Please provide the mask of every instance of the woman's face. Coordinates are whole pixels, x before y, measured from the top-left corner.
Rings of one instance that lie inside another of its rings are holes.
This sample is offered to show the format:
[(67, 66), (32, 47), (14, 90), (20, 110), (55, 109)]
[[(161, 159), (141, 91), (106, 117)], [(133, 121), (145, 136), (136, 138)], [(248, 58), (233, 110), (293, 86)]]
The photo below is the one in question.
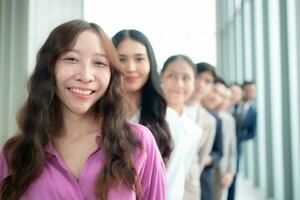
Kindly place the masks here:
[(191, 95), (195, 87), (195, 75), (191, 65), (182, 59), (176, 59), (168, 65), (165, 71), (163, 72), (162, 77), (163, 90), (168, 104), (168, 106), (175, 108), (176, 110), (184, 108), (183, 107), (185, 102)]
[(143, 44), (129, 38), (127, 38), (120, 42), (118, 46), (117, 47), (117, 52), (119, 56), (119, 59), (122, 65), (121, 64), (122, 69), (125, 73), (125, 85), (126, 89), (129, 93), (133, 93), (140, 92), (142, 88), (145, 84), (148, 79), (150, 71), (150, 64), (146, 48)]
[(107, 58), (101, 42), (98, 36), (94, 33), (90, 31), (83, 31), (78, 37), (73, 48), (61, 55), (58, 59), (55, 66), (56, 87), (56, 93), (61, 102), (63, 111), (70, 111), (77, 114), (84, 114), (89, 111), (94, 104), (102, 97), (108, 87), (111, 75), (110, 63)]

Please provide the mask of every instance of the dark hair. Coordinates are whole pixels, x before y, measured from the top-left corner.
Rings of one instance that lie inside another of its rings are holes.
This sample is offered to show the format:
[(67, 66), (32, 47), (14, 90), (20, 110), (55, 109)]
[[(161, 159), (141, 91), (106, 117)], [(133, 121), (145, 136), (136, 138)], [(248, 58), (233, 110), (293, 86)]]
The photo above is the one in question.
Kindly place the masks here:
[(227, 88), (230, 87), (228, 85), (224, 80), (224, 79), (219, 76), (216, 76), (214, 80), (215, 85), (216, 84), (219, 83), (223, 85)]
[(252, 81), (244, 81), (242, 85), (242, 89), (243, 88), (248, 85), (255, 85), (255, 83), (252, 79)]
[(235, 86), (242, 87), (240, 86), (242, 85), (237, 82), (233, 82), (229, 84), (229, 87), (234, 86)]
[(197, 63), (196, 65), (197, 71), (197, 75), (199, 75), (205, 72), (210, 72), (215, 79), (216, 75), (215, 69), (211, 64), (204, 62), (200, 62), (202, 63)]
[(188, 56), (180, 54), (171, 56), (164, 62), (163, 67), (161, 71), (161, 73), (164, 73), (170, 63), (174, 62), (176, 60), (181, 60), (179, 59), (183, 60), (189, 64), (194, 72), (194, 73), (196, 77), (196, 67), (194, 63)]
[(120, 43), (121, 42), (126, 39), (129, 38), (138, 42), (144, 45), (147, 51), (148, 56), (150, 65), (150, 72), (149, 77), (145, 84), (141, 90), (141, 107), (140, 124), (147, 126), (151, 131), (156, 141), (159, 148), (161, 154), (165, 162), (168, 160), (172, 151), (172, 140), (168, 125), (165, 118), (167, 104), (164, 98), (160, 83), (160, 78), (157, 69), (157, 64), (154, 52), (152, 47), (148, 39), (144, 34), (139, 31), (130, 29), (132, 30), (122, 30), (117, 33), (113, 36), (112, 41), (116, 48), (117, 48)]
[(10, 173), (0, 185), (0, 199), (19, 199), (27, 189), (42, 173), (44, 164), (48, 158), (45, 152), (46, 145), (57, 135), (62, 124), (61, 111), (59, 105), (59, 100), (56, 94), (56, 83), (54, 70), (57, 59), (65, 52), (74, 45), (80, 33), (87, 30), (97, 34), (102, 43), (107, 57), (110, 63), (112, 73), (109, 86), (103, 96), (95, 105), (95, 119), (102, 118), (102, 136), (103, 140), (101, 145), (106, 156), (103, 169), (96, 179), (95, 186), (95, 195), (99, 198), (106, 200), (108, 197), (108, 192), (111, 187), (123, 183), (135, 191), (139, 194), (140, 186), (140, 182), (133, 165), (132, 155), (136, 147), (141, 146), (141, 143), (134, 137), (126, 120), (122, 97), (122, 75), (117, 66), (119, 64), (117, 55), (113, 46), (109, 38), (98, 25), (80, 20), (74, 20), (63, 24), (54, 29), (50, 34), (48, 38), (37, 54), (37, 59), (35, 68), (28, 83), (28, 98), (19, 113), (17, 118), (18, 126), (18, 134), (9, 140), (4, 147), (4, 153)]

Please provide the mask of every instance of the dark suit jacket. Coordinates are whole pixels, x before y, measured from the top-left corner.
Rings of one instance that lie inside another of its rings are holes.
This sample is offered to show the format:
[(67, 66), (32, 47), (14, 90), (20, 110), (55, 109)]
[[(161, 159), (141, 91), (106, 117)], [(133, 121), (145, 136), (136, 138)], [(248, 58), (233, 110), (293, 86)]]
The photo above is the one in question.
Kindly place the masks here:
[(212, 150), (210, 154), (212, 158), (212, 163), (210, 166), (206, 166), (203, 171), (200, 178), (201, 186), (201, 200), (211, 200), (213, 196), (213, 186), (214, 188), (213, 182), (212, 169), (214, 169), (219, 163), (223, 155), (223, 141), (222, 124), (221, 120), (217, 115), (217, 114), (211, 111), (208, 111), (215, 117), (216, 121), (216, 132), (213, 144)]
[(257, 112), (256, 108), (254, 104), (251, 104), (243, 120), (241, 125), (241, 129), (239, 131), (238, 136), (238, 140), (241, 141), (250, 139), (254, 138), (256, 134), (257, 116)]
[(257, 116), (257, 111), (255, 105), (252, 103), (247, 111), (244, 115), (243, 119), (241, 119), (237, 118), (241, 116), (237, 115), (237, 105), (235, 108), (233, 115), (234, 116), (236, 120), (237, 134), (237, 171), (239, 171), (239, 163), (240, 157), (242, 153), (242, 143), (247, 140), (252, 139), (254, 138), (256, 134)]

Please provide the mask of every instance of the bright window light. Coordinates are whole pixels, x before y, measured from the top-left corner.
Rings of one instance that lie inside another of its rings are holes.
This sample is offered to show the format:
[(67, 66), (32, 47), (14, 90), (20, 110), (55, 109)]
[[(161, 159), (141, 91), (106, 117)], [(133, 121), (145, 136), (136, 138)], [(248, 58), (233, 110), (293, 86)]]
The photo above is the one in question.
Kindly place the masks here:
[(98, 0), (85, 0), (84, 5), (84, 16), (85, 20), (99, 24), (111, 38), (117, 31), (124, 29), (137, 29), (144, 33), (149, 39), (154, 49), (159, 66), (161, 67), (164, 61), (170, 56), (176, 54), (184, 54), (190, 57), (195, 63), (204, 61), (216, 65), (216, 28), (215, 5), (215, 0), (153, 0), (149, 1), (141, 0), (129, 0), (125, 1), (117, 0), (102, 1)]

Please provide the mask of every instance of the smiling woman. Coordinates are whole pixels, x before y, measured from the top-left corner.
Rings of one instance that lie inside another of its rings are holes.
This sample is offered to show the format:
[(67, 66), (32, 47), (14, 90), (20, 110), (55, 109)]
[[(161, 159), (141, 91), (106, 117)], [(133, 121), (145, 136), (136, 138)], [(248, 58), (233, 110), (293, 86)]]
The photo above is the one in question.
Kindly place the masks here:
[[(111, 71), (109, 62), (105, 54), (105, 52), (97, 36), (92, 31), (84, 31), (79, 36), (73, 48), (62, 54), (57, 61), (55, 67), (55, 71), (57, 90), (57, 95), (63, 104), (62, 109), (67, 109), (79, 113), (84, 113), (101, 98), (107, 89), (111, 75)], [(94, 45), (98, 43), (100, 45)]]
[(186, 100), (192, 95), (195, 85), (195, 66), (191, 60), (187, 56), (181, 55), (175, 55), (167, 59), (162, 69), (162, 80), (164, 93), (169, 107), (173, 108), (180, 116), (183, 111), (183, 108)]
[(129, 104), (127, 111), (127, 117), (132, 122), (139, 123), (148, 127), (151, 131), (155, 139), (165, 163), (168, 162), (172, 149), (172, 141), (168, 125), (165, 118), (166, 112), (166, 102), (163, 96), (159, 76), (157, 69), (157, 64), (155, 54), (150, 42), (146, 36), (141, 32), (137, 30), (132, 29), (130, 30), (122, 30), (115, 34), (112, 39), (113, 43), (115, 46), (121, 63), (121, 67), (125, 73), (125, 79), (124, 83)]
[(165, 199), (165, 170), (163, 161), (151, 132), (146, 128), (140, 125), (127, 123), (123, 105), (122, 73), (119, 71), (118, 58), (112, 43), (105, 33), (98, 25), (80, 20), (75, 20), (63, 24), (54, 29), (38, 53), (36, 66), (28, 84), (29, 95), (18, 116), (18, 134), (8, 140), (0, 154), (0, 199), (18, 200), (41, 199), (47, 200), (64, 199), (80, 200), (87, 199), (124, 199), (128, 200), (139, 199)]
[(189, 118), (183, 111), (185, 102), (191, 95), (194, 89), (195, 81), (195, 65), (189, 57), (184, 55), (175, 55), (168, 58), (165, 62), (163, 66), (161, 75), (162, 79), (163, 89), (168, 106), (166, 118), (168, 122), (174, 142), (174, 148), (170, 160), (170, 164), (167, 169), (167, 179), (168, 181), (167, 198), (171, 200), (180, 200), (184, 199), (185, 178), (187, 173), (191, 166), (192, 162), (196, 156), (197, 147), (202, 137), (202, 129)]

